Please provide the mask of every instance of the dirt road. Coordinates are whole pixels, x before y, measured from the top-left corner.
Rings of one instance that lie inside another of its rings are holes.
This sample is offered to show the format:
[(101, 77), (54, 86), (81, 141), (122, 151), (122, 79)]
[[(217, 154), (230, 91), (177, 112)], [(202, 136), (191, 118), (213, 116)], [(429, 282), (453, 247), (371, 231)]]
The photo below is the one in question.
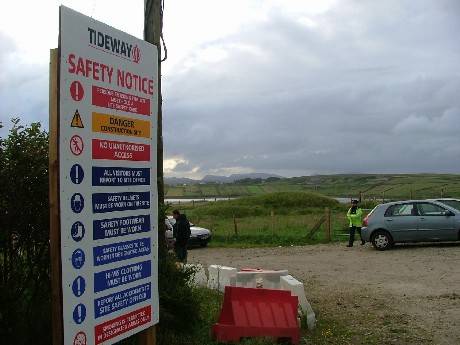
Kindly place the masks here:
[[(383, 252), (376, 251), (370, 245), (345, 248), (344, 244), (332, 244), (300, 247), (237, 249), (209, 248), (189, 251), (189, 261), (210, 264), (219, 264), (237, 267), (253, 267), (273, 269), (288, 269), (290, 273), (305, 284), (307, 296), (320, 317), (328, 315), (340, 315), (349, 327), (358, 328), (358, 333), (365, 332), (375, 338), (382, 332), (382, 343), (397, 344), (460, 344), (460, 244), (407, 245)], [(362, 336), (356, 343), (367, 343)]]

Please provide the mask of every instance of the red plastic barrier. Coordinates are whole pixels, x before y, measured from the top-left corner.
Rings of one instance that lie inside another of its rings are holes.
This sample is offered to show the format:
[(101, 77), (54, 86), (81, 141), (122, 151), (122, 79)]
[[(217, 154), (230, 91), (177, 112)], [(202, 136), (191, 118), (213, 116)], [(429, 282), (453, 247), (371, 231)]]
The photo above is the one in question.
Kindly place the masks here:
[(213, 326), (213, 335), (218, 341), (225, 342), (234, 342), (246, 337), (261, 337), (290, 338), (293, 344), (298, 344), (300, 339), (300, 330), (297, 318), (298, 297), (291, 295), (290, 291), (265, 289), (260, 289), (226, 286), (225, 289), (224, 301), (218, 323)]

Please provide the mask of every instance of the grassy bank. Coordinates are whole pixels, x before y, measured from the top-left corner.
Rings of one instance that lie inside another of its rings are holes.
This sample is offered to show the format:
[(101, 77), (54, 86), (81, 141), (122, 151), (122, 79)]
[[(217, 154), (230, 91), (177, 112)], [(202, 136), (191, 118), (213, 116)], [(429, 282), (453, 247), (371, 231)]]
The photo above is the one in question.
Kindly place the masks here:
[(319, 243), (326, 241), (324, 224), (311, 238), (308, 234), (318, 221), (324, 216), (326, 207), (331, 210), (332, 241), (343, 239), (348, 225), (345, 215), (347, 207), (330, 198), (315, 193), (293, 192), (282, 192), (250, 197), (241, 198), (234, 200), (212, 202), (208, 203), (184, 204), (180, 205), (181, 211), (186, 213), (191, 222), (211, 230), (213, 234), (212, 246), (237, 247), (272, 246), (283, 246)]

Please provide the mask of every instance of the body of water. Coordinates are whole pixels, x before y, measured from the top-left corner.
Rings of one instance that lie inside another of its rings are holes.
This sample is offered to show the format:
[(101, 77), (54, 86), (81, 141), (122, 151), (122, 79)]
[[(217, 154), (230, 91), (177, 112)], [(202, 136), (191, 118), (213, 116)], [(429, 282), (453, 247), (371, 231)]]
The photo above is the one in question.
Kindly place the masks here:
[(225, 198), (219, 197), (211, 198), (213, 197), (208, 197), (206, 198), (165, 198), (165, 203), (176, 204), (184, 203), (199, 202), (210, 202), (226, 200), (231, 200), (236, 198)]
[[(165, 198), (165, 203), (174, 204), (188, 203), (195, 202), (210, 202), (226, 200), (232, 200), (237, 198), (228, 198), (216, 197), (217, 198), (208, 197), (206, 198)], [(333, 198), (343, 204), (346, 204), (350, 203), (350, 198), (339, 197)]]

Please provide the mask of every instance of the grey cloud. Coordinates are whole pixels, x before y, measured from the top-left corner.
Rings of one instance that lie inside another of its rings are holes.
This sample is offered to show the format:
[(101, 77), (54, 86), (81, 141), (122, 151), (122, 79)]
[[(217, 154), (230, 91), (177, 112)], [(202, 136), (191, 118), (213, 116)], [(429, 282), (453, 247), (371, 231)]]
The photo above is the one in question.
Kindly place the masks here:
[(453, 128), (459, 127), (460, 89), (460, 48), (457, 41), (460, 9), (457, 1), (396, 1), (374, 2), (347, 1), (316, 19), (321, 24), (317, 27), (307, 27), (279, 13), (272, 13), (268, 21), (253, 26), (223, 40), (208, 43), (202, 49), (215, 46), (228, 52), (226, 58), (216, 63), (197, 63), (184, 72), (173, 74), (164, 80), (165, 147), (167, 156), (183, 155), (191, 166), (200, 166), (203, 173), (217, 167), (240, 166), (258, 171), (281, 172), (287, 175), (330, 172), (459, 172), (460, 161), (452, 159), (452, 153), (460, 150)]
[(0, 101), (0, 120), (5, 126), (4, 131), (8, 128), (10, 119), (14, 117), (20, 117), (24, 123), (37, 122), (42, 122), (46, 127), (48, 122), (48, 65), (40, 64), (31, 65), (22, 62), (17, 48), (10, 37), (0, 33)]

